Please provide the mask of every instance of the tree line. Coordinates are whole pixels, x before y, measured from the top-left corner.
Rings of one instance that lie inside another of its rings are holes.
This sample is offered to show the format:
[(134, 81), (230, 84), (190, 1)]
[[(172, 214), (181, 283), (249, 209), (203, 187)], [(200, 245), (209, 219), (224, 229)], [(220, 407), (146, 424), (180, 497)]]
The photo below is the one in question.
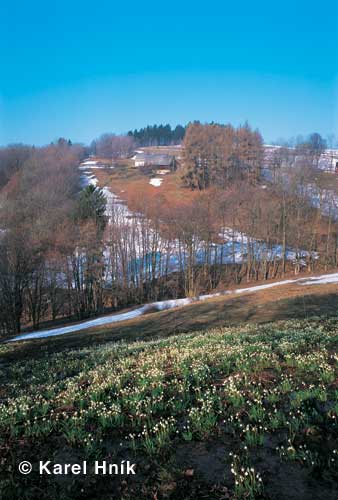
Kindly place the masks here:
[(259, 179), (262, 166), (264, 153), (262, 136), (258, 130), (252, 130), (248, 123), (236, 128), (231, 125), (209, 124), (202, 124), (198, 121), (188, 125), (183, 144), (183, 156), (184, 170), (182, 178), (189, 188), (202, 190), (214, 185), (225, 187), (237, 179), (244, 178), (255, 182)]
[(96, 156), (114, 160), (115, 159), (127, 158), (132, 155), (136, 147), (136, 143), (132, 137), (124, 135), (116, 135), (112, 133), (104, 133), (97, 139), (92, 142), (88, 152)]
[(180, 144), (184, 138), (186, 127), (178, 125), (173, 129), (169, 124), (165, 125), (158, 125), (148, 126), (138, 130), (130, 131), (126, 134), (121, 134), (105, 133), (96, 139), (92, 141), (89, 150), (90, 153), (96, 156), (112, 159), (127, 158), (132, 155), (134, 151), (137, 147), (152, 146), (163, 146)]
[(186, 127), (179, 124), (172, 128), (170, 124), (163, 125), (163, 124), (157, 125), (149, 125), (143, 128), (128, 131), (128, 136), (133, 138), (138, 146), (161, 146), (176, 145), (181, 143), (184, 137), (185, 133)]

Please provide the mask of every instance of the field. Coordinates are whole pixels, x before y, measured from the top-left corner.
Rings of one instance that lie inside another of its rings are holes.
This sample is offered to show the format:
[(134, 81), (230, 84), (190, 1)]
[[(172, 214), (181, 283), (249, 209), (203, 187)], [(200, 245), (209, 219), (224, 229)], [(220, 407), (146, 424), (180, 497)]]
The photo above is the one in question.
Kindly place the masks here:
[[(338, 460), (338, 338), (337, 319), (318, 319), (268, 323), (264, 325), (246, 324), (180, 335), (158, 340), (114, 343), (50, 353), (28, 360), (9, 362), (5, 354), (14, 347), (2, 345), (0, 408), (0, 454), (3, 467), (0, 485), (1, 498), (54, 499), (106, 498), (183, 499), (203, 498), (330, 499), (337, 498)], [(136, 464), (136, 476), (96, 476), (92, 474), (68, 476), (40, 476), (37, 471), (38, 460), (50, 460), (54, 463), (106, 460), (113, 463), (128, 460)], [(33, 463), (33, 473), (21, 477), (16, 468), (23, 459)]]
[(150, 179), (153, 175), (150, 170), (148, 173), (142, 173), (129, 164), (121, 164), (112, 169), (92, 170), (99, 182), (99, 186), (109, 186), (112, 192), (118, 195), (118, 197), (126, 201), (130, 210), (139, 209), (140, 199), (146, 198), (150, 200), (157, 198), (168, 201), (173, 205), (184, 202), (187, 203), (192, 200), (197, 198), (199, 193), (190, 190), (183, 187), (180, 172), (174, 172), (160, 177), (163, 179), (161, 186), (155, 187), (149, 184)]

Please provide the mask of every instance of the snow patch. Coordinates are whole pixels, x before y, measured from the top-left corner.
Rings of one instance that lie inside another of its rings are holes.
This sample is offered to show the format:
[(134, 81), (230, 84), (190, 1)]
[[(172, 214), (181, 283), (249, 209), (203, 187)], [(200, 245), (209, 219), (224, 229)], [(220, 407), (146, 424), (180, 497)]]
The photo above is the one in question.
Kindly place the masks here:
[(299, 283), (302, 285), (318, 285), (323, 284), (338, 283), (338, 273), (333, 273), (335, 274), (323, 275), (315, 277), (304, 278), (305, 280), (306, 281)]
[(163, 179), (159, 178), (152, 178), (151, 180), (150, 178), (149, 184), (150, 184), (155, 187), (157, 187), (161, 186)]
[(93, 166), (97, 165), (98, 162), (95, 160), (87, 160), (83, 161), (80, 165), (80, 169), (81, 168), (88, 166)]

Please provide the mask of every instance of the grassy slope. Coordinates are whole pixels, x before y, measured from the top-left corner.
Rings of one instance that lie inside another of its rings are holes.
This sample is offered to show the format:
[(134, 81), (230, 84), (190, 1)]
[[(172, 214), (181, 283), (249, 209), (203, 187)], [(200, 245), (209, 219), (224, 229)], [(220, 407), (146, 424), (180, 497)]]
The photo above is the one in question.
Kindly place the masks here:
[(264, 323), (279, 320), (295, 318), (307, 318), (313, 316), (332, 316), (337, 314), (338, 304), (337, 285), (310, 286), (288, 285), (274, 288), (263, 291), (236, 297), (225, 296), (182, 308), (150, 314), (139, 318), (114, 325), (109, 325), (51, 338), (8, 344), (4, 352), (0, 352), (0, 360), (9, 361), (21, 358), (31, 358), (73, 347), (84, 347), (92, 345), (123, 340), (149, 339), (169, 336), (174, 334), (207, 329), (224, 325), (231, 325), (246, 322)]
[[(2, 461), (0, 476), (0, 493), (1, 498), (55, 499), (114, 498), (175, 499), (247, 497), (278, 499), (337, 499), (338, 459), (338, 396), (337, 319), (330, 320), (295, 321), (215, 329), (203, 333), (187, 334), (157, 341), (97, 346), (46, 355), (39, 359), (3, 365), (0, 382), (11, 382), (1, 386), (0, 427), (0, 446)], [(29, 476), (21, 476), (16, 472), (17, 464), (27, 458), (36, 466), (38, 460), (75, 463), (85, 459), (90, 463), (97, 459), (106, 459), (113, 462), (128, 459), (137, 464), (137, 477), (126, 480), (89, 475), (58, 479), (41, 477), (35, 472)], [(2, 350), (12, 349), (3, 345)]]

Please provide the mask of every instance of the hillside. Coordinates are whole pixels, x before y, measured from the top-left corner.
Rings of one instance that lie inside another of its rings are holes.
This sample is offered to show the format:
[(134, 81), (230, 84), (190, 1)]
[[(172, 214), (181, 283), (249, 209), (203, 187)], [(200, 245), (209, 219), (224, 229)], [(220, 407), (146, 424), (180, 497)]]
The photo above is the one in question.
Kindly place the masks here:
[[(155, 341), (108, 344), (45, 354), (36, 359), (6, 363), (6, 355), (1, 366), (0, 446), (3, 465), (0, 482), (1, 498), (54, 499), (109, 498), (179, 499), (202, 498), (337, 499), (338, 459), (338, 397), (337, 320), (312, 319), (217, 328), (205, 332), (189, 333)], [(79, 463), (87, 459), (89, 469), (87, 475), (51, 476), (38, 474), (38, 460), (54, 463)], [(95, 460), (116, 463), (126, 460), (136, 464), (136, 475), (104, 477), (90, 473)], [(23, 460), (29, 460), (33, 466), (32, 474), (19, 476), (16, 465)], [(5, 354), (14, 347), (2, 345), (0, 353)]]
[[(28, 340), (7, 345), (3, 358), (10, 360), (21, 358), (31, 358), (72, 347), (85, 347), (101, 343), (122, 341), (148, 340), (192, 331), (205, 330), (221, 326), (237, 325), (244, 322), (263, 323), (292, 318), (305, 319), (314, 316), (335, 316), (338, 309), (337, 284), (338, 274), (332, 274), (289, 280), (264, 282), (253, 287), (228, 290), (214, 296), (201, 296), (205, 300), (179, 299), (173, 303), (166, 301), (140, 307), (82, 322), (68, 324), (57, 328), (52, 324), (45, 325), (53, 328), (21, 335)], [(177, 304), (182, 306), (166, 310), (160, 309)]]

